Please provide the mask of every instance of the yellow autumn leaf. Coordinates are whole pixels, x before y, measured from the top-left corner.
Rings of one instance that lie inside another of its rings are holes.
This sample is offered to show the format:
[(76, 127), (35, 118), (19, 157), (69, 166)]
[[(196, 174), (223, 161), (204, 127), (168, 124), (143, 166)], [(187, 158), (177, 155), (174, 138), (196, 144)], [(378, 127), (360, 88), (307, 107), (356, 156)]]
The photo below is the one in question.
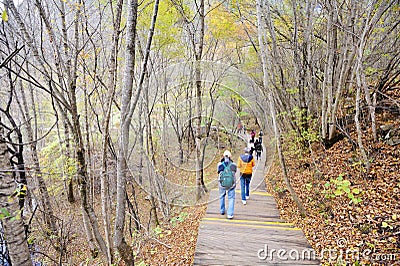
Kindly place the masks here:
[(8, 22), (8, 15), (6, 11), (7, 10), (3, 10), (2, 15), (2, 19), (4, 22)]

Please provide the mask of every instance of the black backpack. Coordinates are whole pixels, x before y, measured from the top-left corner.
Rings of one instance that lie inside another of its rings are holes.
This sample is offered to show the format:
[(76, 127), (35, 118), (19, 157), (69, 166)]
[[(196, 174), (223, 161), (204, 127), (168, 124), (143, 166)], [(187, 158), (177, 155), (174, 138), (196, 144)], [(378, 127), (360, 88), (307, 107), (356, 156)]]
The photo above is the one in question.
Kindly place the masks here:
[(255, 145), (255, 150), (257, 151), (261, 151), (262, 149), (262, 144), (259, 142), (258, 141)]
[(219, 176), (219, 180), (222, 187), (228, 189), (232, 187), (234, 185), (235, 179), (233, 171), (231, 169), (232, 162), (229, 162), (226, 166), (224, 162), (225, 167), (223, 171), (220, 172)]

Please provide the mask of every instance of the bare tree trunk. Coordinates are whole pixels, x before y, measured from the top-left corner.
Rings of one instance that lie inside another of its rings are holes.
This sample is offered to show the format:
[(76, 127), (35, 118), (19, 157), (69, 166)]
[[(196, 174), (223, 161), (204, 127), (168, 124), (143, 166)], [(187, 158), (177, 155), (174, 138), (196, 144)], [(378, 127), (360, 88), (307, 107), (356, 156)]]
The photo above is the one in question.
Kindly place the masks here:
[[(35, 141), (29, 113), (28, 105), (22, 82), (21, 83), (20, 91), (22, 100), (21, 112), (25, 114), (23, 116), (27, 131), (27, 139), (30, 144), (31, 154), (34, 166), (35, 172), (35, 179), (36, 185), (39, 190), (39, 206), (43, 209), (44, 219), (45, 223), (50, 229), (53, 235), (57, 235), (57, 226), (50, 200), (50, 198), (45, 181), (42, 175), (36, 144), (36, 139)], [(33, 116), (36, 116), (36, 110), (32, 110), (35, 112)], [(31, 87), (30, 90), (34, 90)]]
[[(370, 162), (365, 149), (362, 142), (362, 132), (360, 123), (359, 118), (360, 114), (361, 90), (363, 88), (366, 95), (365, 95), (368, 106), (372, 124), (373, 136), (376, 140), (376, 132), (375, 109), (374, 104), (370, 98), (370, 93), (365, 80), (365, 72), (363, 68), (363, 55), (364, 49), (374, 25), (379, 21), (383, 14), (395, 1), (393, 0), (392, 1), (388, 1), (383, 4), (377, 5), (374, 4), (369, 6), (368, 12), (364, 21), (363, 27), (361, 29), (361, 33), (355, 47), (357, 54), (357, 59), (355, 72), (356, 78), (357, 93), (356, 98), (356, 109), (355, 120), (357, 132), (357, 139), (358, 145), (360, 149), (361, 155), (365, 164), (366, 169), (366, 173), (368, 173), (370, 169)], [(378, 10), (374, 10), (375, 7)]]
[[(156, 225), (159, 225), (159, 222), (156, 205), (156, 200), (157, 198), (159, 208), (164, 217), (169, 217), (169, 208), (165, 194), (162, 189), (162, 186), (160, 178), (158, 178), (162, 176), (156, 173), (148, 176), (149, 180), (151, 193), (150, 197), (150, 201), (152, 205), (152, 211), (155, 218)], [(149, 88), (148, 84), (146, 84), (143, 92), (144, 96), (144, 103), (143, 101), (145, 119), (143, 120), (146, 122), (147, 148), (148, 149), (147, 153), (150, 157), (150, 160), (154, 168), (157, 168), (158, 164), (155, 157), (156, 153), (154, 146), (153, 140), (153, 136), (152, 127), (150, 116), (151, 116), (149, 105)], [(146, 79), (148, 82), (148, 77)]]
[(137, 0), (128, 0), (127, 5), (127, 22), (125, 66), (123, 86), (121, 100), (121, 115), (119, 146), (119, 150), (117, 160), (117, 186), (116, 211), (114, 233), (114, 245), (127, 265), (134, 265), (134, 257), (130, 246), (126, 243), (124, 235), (126, 202), (126, 177), (128, 169), (127, 163), (126, 161), (128, 153), (127, 147), (129, 146), (129, 128), (131, 120), (131, 116), (129, 116), (129, 109), (132, 98), (132, 93), (134, 73), (135, 53), (136, 24), (137, 22), (137, 11), (138, 5)]
[[(95, 178), (93, 173), (92, 154), (91, 148), (90, 133), (89, 115), (88, 104), (88, 97), (86, 80), (85, 78), (83, 82), (84, 92), (84, 125), (83, 127), (85, 139), (86, 140), (85, 145), (85, 158), (87, 165), (87, 177), (89, 181), (89, 195), (90, 195), (89, 199), (92, 206), (94, 205), (95, 197)], [(84, 76), (88, 75), (87, 74), (85, 70), (83, 70)]]
[[(67, 28), (65, 6), (65, 2), (62, 0), (60, 0), (60, 15), (62, 23), (62, 32), (63, 48), (66, 59), (67, 57), (66, 71), (69, 77), (70, 74), (71, 76), (70, 61), (68, 53), (69, 50), (68, 43)], [(71, 155), (70, 148), (70, 141), (69, 128), (67, 122), (67, 118), (64, 114), (63, 117), (64, 125), (65, 143), (66, 147), (65, 148), (65, 156), (67, 159), (67, 164), (69, 164), (69, 159)], [(73, 182), (74, 180), (73, 176), (67, 176), (67, 198), (69, 203), (74, 203), (75, 201), (73, 186)]]
[(362, 136), (363, 136), (361, 127), (359, 119), (360, 115), (361, 89), (364, 84), (363, 85), (361, 74), (362, 76), (361, 71), (363, 71), (362, 65), (363, 49), (364, 38), (365, 34), (362, 34), (359, 47), (357, 49), (357, 60), (355, 72), (356, 78), (356, 86), (357, 90), (356, 95), (356, 111), (354, 119), (355, 121), (357, 133), (357, 141), (361, 154), (361, 155), (366, 167), (366, 173), (369, 173), (370, 163), (364, 147), (362, 140)]
[(269, 98), (271, 115), (272, 117), (275, 136), (277, 144), (277, 146), (278, 154), (283, 174), (283, 178), (286, 185), (294, 201), (298, 207), (300, 212), (301, 216), (304, 217), (306, 216), (306, 212), (304, 207), (301, 201), (294, 190), (289, 180), (286, 166), (282, 148), (281, 137), (276, 121), (275, 107), (274, 106), (272, 95), (270, 93)]
[(353, 64), (356, 52), (356, 49), (351, 49), (352, 41), (354, 34), (354, 25), (356, 9), (356, 5), (355, 0), (352, 0), (350, 6), (351, 9), (347, 24), (347, 32), (344, 38), (342, 52), (341, 50), (340, 55), (339, 61), (337, 64), (338, 69), (337, 70), (338, 76), (336, 79), (339, 81), (335, 84), (336, 90), (335, 97), (331, 99), (333, 101), (331, 110), (326, 110), (330, 112), (330, 120), (329, 139), (333, 139), (336, 128), (336, 120), (338, 108), (340, 103), (342, 103), (341, 99), (341, 95), (345, 88), (346, 90), (349, 84), (347, 81), (350, 76), (352, 72)]
[[(307, 67), (306, 78), (306, 86), (308, 89), (308, 97), (312, 99), (311, 95), (315, 94), (318, 90), (316, 81), (316, 77), (315, 68), (316, 70), (313, 54), (314, 49), (313, 45), (314, 37), (313, 33), (314, 27), (314, 20), (315, 8), (317, 1), (315, 0), (306, 0), (306, 15), (307, 25), (304, 38), (305, 39), (305, 43), (303, 48), (305, 52), (304, 61), (305, 59), (304, 65), (308, 66)], [(318, 112), (320, 104), (320, 102), (316, 101), (311, 101), (308, 103), (309, 109), (309, 113), (313, 114)]]
[[(288, 176), (284, 158), (282, 148), (280, 132), (279, 131), (276, 120), (276, 115), (273, 97), (271, 92), (268, 92), (268, 100), (270, 104), (270, 110), (272, 118), (277, 145), (278, 153), (283, 173), (283, 177), (287, 187), (293, 199), (297, 205), (302, 216), (304, 217), (307, 214), (302, 203), (295, 192), (290, 183)], [(257, 0), (257, 23), (258, 31), (259, 51), (259, 55), (261, 59), (263, 72), (263, 90), (266, 91), (269, 85), (268, 71), (267, 58), (267, 54), (268, 50), (266, 43), (266, 36), (265, 25), (263, 20), (264, 2), (266, 0)], [(266, 3), (267, 6), (270, 3)]]
[(159, 0), (155, 0), (152, 21), (149, 31), (146, 47), (146, 52), (143, 60), (140, 77), (138, 83), (135, 97), (132, 99), (133, 80), (134, 76), (135, 50), (136, 27), (137, 17), (137, 9), (138, 5), (137, 0), (130, 0), (128, 3), (126, 47), (125, 68), (123, 86), (121, 101), (121, 124), (119, 144), (120, 147), (117, 162), (117, 202), (115, 224), (114, 244), (126, 264), (130, 265), (134, 265), (134, 259), (131, 248), (126, 242), (124, 236), (126, 201), (125, 203), (126, 191), (126, 177), (128, 169), (127, 160), (128, 150), (129, 144), (130, 124), (141, 93), (147, 68), (147, 64), (150, 54), (150, 50), (157, 17)]
[[(306, 70), (307, 66), (305, 61), (300, 59), (306, 55), (301, 53), (299, 41), (299, 27), (304, 28), (304, 27), (299, 20), (297, 13), (297, 5), (296, 0), (292, 0), (293, 18), (293, 24), (294, 28), (293, 41), (294, 57), (295, 75), (297, 78), (297, 87), (299, 91), (299, 96), (298, 100), (300, 113), (299, 116), (299, 121), (297, 121), (297, 127), (296, 129), (300, 138), (303, 139), (302, 144), (303, 148), (306, 148), (307, 144), (302, 137), (303, 133), (308, 131), (307, 112), (308, 109), (305, 97), (305, 88)], [(302, 41), (306, 44), (306, 39)]]
[[(356, 113), (354, 118), (356, 126), (357, 134), (357, 141), (361, 154), (361, 155), (366, 166), (367, 174), (369, 171), (370, 165), (362, 140), (362, 131), (359, 119), (360, 113), (360, 108), (361, 96), (360, 98), (361, 85), (357, 84), (356, 104)], [(359, 78), (357, 72), (357, 83), (359, 83)], [(358, 68), (356, 71), (359, 72)]]
[(376, 121), (376, 117), (375, 113), (376, 103), (375, 105), (372, 99), (371, 101), (370, 91), (366, 82), (364, 73), (361, 76), (361, 81), (363, 85), (364, 88), (365, 98), (366, 101), (368, 106), (371, 123), (372, 133), (374, 141), (377, 141), (377, 134)]
[[(62, 110), (60, 111), (63, 112), (62, 117), (64, 133), (65, 153), (64, 152), (63, 161), (63, 165), (67, 164), (67, 169), (70, 163), (71, 163), (70, 158), (72, 158), (71, 153), (71, 144), (70, 131), (70, 127), (66, 116)], [(74, 176), (71, 176), (67, 173), (65, 173), (65, 169), (63, 169), (62, 172), (64, 176), (66, 175), (67, 183), (67, 199), (69, 203), (73, 203), (75, 202), (74, 189)], [(61, 147), (60, 151), (63, 151), (64, 149), (63, 147)]]
[[(4, 128), (0, 122), (0, 169), (3, 169), (0, 172), (0, 206), (4, 215), (6, 209), (6, 211), (10, 214), (1, 221), (3, 225), (5, 238), (7, 242), (7, 248), (9, 252), (10, 260), (13, 265), (31, 266), (32, 264), (25, 234), (25, 226), (19, 210), (18, 197), (9, 197), (13, 194), (15, 187), (15, 183), (11, 173), (12, 170), (9, 161), (8, 150), (4, 136)], [(9, 168), (9, 172), (5, 171)]]
[(202, 110), (202, 92), (201, 69), (201, 62), (203, 50), (204, 37), (205, 27), (204, 18), (205, 20), (205, 7), (204, 0), (200, 0), (200, 4), (197, 11), (198, 20), (199, 34), (195, 34), (195, 44), (194, 48), (195, 52), (195, 73), (196, 95), (196, 117), (195, 121), (196, 125), (195, 141), (196, 153), (196, 199), (198, 202), (206, 190), (203, 179), (202, 159), (201, 140), (201, 132)]
[(329, 10), (327, 25), (327, 32), (326, 30), (327, 38), (327, 42), (326, 40), (327, 45), (326, 64), (324, 72), (324, 78), (322, 86), (322, 96), (323, 96), (322, 100), (321, 131), (322, 138), (325, 139), (331, 134), (331, 124), (328, 125), (329, 117), (332, 107), (331, 108), (332, 96), (332, 85), (334, 62), (334, 51), (333, 40), (334, 38), (333, 33), (334, 21), (334, 17), (333, 13), (335, 12), (331, 6)]
[[(105, 236), (107, 248), (107, 257), (108, 265), (112, 265), (113, 261), (113, 246), (110, 223), (110, 203), (109, 186), (110, 182), (108, 172), (108, 146), (110, 137), (109, 134), (109, 129), (111, 114), (113, 100), (115, 95), (115, 91), (117, 70), (117, 64), (118, 46), (120, 35), (120, 28), (123, 4), (123, 0), (118, 0), (113, 26), (112, 45), (110, 59), (109, 82), (106, 99), (105, 112), (105, 118), (103, 122), (102, 149), (102, 155), (101, 184), (101, 193), (102, 205), (103, 223), (105, 232)], [(113, 3), (111, 0), (110, 3), (111, 8), (113, 7)]]

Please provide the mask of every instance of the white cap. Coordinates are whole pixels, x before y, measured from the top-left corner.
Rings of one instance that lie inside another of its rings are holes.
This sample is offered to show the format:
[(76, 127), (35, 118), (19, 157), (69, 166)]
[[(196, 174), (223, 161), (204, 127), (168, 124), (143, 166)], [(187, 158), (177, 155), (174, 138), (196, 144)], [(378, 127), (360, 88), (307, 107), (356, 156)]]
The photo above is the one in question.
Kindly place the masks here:
[(230, 159), (231, 155), (230, 151), (226, 150), (223, 155), (225, 156), (223, 157), (229, 157)]

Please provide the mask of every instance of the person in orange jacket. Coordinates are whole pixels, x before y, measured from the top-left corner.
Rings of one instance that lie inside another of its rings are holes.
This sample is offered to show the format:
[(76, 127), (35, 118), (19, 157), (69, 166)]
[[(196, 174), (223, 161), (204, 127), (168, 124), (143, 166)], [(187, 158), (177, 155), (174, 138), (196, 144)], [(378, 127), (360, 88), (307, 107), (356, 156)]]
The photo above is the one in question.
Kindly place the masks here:
[(239, 156), (237, 166), (240, 170), (240, 174), (241, 194), (242, 202), (245, 206), (246, 204), (246, 200), (249, 199), (249, 195), (250, 183), (253, 171), (253, 166), (254, 168), (255, 164), (253, 156), (249, 154), (251, 150), (247, 147), (243, 149), (245, 153)]

